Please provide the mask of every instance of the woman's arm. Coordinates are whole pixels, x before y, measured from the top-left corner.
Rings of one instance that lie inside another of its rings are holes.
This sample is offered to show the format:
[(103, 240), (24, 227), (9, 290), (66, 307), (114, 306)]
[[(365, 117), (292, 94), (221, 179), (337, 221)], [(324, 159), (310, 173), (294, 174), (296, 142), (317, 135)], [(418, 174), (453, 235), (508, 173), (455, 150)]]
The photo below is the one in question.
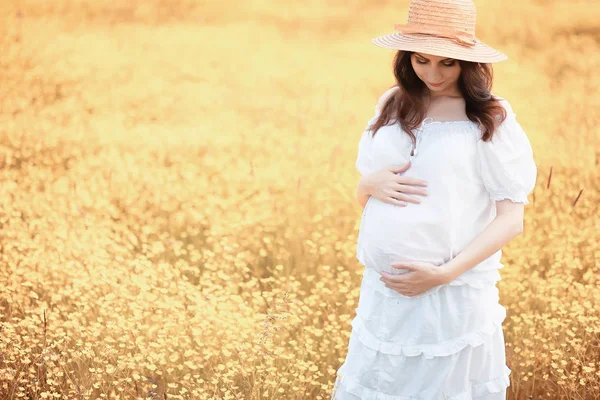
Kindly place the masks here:
[(358, 183), (357, 192), (357, 200), (363, 209), (368, 199), (371, 195), (373, 189), (369, 179), (367, 179), (367, 176), (362, 176)]
[(527, 135), (517, 120), (516, 115), (509, 102), (504, 99), (500, 99), (500, 104), (505, 108), (506, 118), (502, 121), (497, 118), (500, 123), (493, 134), (493, 140), (477, 140), (477, 150), (482, 181), (492, 200), (496, 200), (496, 217), (460, 254), (440, 267), (440, 273), (447, 282), (451, 281), (492, 255), (521, 233), (523, 229), (523, 222), (524, 206), (528, 203), (527, 196), (535, 188), (537, 169), (533, 156), (533, 150)]
[(524, 204), (507, 200), (496, 201), (497, 215), (488, 226), (460, 253), (454, 258), (440, 267), (440, 271), (444, 283), (448, 283), (455, 279), (463, 273), (479, 264), (502, 248), (523, 231), (523, 226)]

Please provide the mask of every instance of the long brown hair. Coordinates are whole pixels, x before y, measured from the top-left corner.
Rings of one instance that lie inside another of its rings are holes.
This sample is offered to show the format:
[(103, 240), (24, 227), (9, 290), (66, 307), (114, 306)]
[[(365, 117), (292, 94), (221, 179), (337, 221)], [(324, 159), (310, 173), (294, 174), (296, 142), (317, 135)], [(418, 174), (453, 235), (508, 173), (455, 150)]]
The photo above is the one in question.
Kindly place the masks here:
[[(426, 87), (425, 83), (416, 75), (411, 63), (412, 52), (406, 51), (398, 51), (394, 58), (394, 74), (398, 88), (381, 106), (381, 113), (371, 128), (374, 136), (380, 127), (393, 123), (399, 123), (404, 131), (408, 133), (412, 140), (417, 140), (412, 130), (419, 126), (425, 115), (425, 106), (421, 98), (421, 94)], [(493, 80), (493, 70), (491, 64), (457, 60), (461, 65), (461, 74), (458, 80), (458, 87), (465, 100), (467, 117), (472, 121), (478, 123), (482, 133), (481, 139), (486, 142), (492, 139), (496, 126), (505, 120), (506, 114), (504, 107), (500, 104), (499, 100), (490, 93)], [(500, 113), (501, 119), (497, 120)]]

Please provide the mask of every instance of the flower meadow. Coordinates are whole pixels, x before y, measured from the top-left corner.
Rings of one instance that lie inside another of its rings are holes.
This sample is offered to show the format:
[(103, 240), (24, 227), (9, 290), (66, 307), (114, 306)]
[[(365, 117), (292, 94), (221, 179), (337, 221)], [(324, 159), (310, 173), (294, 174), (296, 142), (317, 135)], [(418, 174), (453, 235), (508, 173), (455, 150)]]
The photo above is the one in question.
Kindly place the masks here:
[[(380, 94), (394, 84), (391, 69), (392, 52), (372, 46), (369, 38), (393, 31), (393, 24), (405, 22), (409, 1), (292, 1), (108, 0), (8, 0), (0, 4), (0, 202), (0, 400), (17, 399), (329, 399), (337, 368), (344, 359), (358, 297), (362, 268), (354, 256), (361, 210), (355, 196), (359, 174), (354, 168), (358, 140)], [(499, 290), (508, 315), (503, 325), (511, 374), (510, 399), (600, 399), (600, 219), (598, 213), (600, 178), (600, 83), (597, 72), (600, 65), (600, 2), (478, 0), (478, 38), (506, 53), (510, 59), (494, 66), (494, 92), (510, 101), (530, 139), (538, 167), (538, 182), (527, 207), (524, 232), (505, 248)]]

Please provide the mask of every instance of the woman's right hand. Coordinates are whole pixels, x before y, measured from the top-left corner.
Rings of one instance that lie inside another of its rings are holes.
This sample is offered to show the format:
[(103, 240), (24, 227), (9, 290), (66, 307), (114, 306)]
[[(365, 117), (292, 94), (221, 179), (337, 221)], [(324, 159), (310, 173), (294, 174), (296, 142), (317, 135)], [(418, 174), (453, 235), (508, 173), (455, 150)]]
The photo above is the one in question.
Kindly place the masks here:
[(402, 175), (397, 175), (397, 173), (406, 171), (410, 166), (410, 160), (406, 164), (398, 166), (394, 165), (389, 166), (362, 177), (358, 187), (358, 198), (368, 198), (369, 195), (374, 197), (381, 201), (400, 206), (406, 206), (406, 202), (420, 204), (420, 198), (408, 194), (415, 194), (427, 196), (427, 183), (422, 180)]

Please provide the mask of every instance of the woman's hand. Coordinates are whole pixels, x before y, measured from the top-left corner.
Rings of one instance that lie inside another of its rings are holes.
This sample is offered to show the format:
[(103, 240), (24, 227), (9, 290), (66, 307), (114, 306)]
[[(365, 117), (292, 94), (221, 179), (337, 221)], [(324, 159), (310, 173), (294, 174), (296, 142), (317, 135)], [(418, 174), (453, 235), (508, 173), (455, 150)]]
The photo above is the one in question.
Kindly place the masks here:
[(410, 166), (410, 160), (406, 164), (398, 166), (394, 165), (383, 168), (368, 175), (362, 177), (358, 189), (358, 197), (361, 198), (369, 195), (374, 197), (381, 201), (393, 204), (399, 206), (406, 206), (406, 201), (417, 204), (421, 201), (416, 197), (407, 195), (409, 194), (428, 195), (426, 188), (427, 184), (425, 181), (407, 176), (397, 175), (397, 173), (406, 171)]
[(444, 272), (442, 268), (426, 262), (414, 261), (395, 261), (389, 265), (395, 268), (409, 270), (407, 273), (400, 275), (392, 275), (382, 271), (380, 280), (384, 282), (385, 286), (395, 290), (401, 294), (407, 296), (413, 296), (418, 295), (436, 286), (448, 283), (448, 277)]

